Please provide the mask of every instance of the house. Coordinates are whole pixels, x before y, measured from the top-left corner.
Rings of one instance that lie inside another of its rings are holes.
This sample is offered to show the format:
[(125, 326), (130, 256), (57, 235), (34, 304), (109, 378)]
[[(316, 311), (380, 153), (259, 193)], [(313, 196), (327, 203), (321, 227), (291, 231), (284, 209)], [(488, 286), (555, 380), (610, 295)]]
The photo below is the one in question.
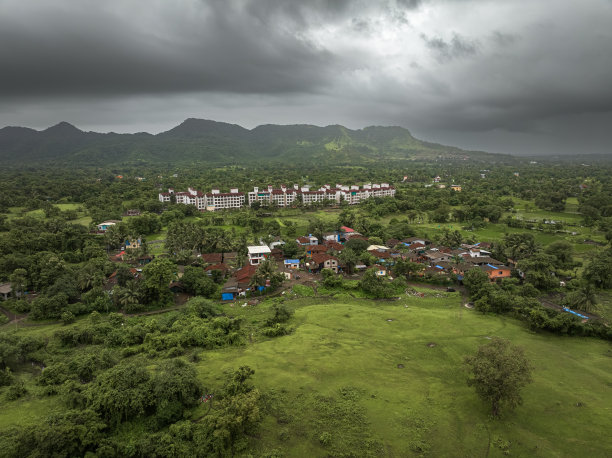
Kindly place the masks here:
[(221, 263), (223, 258), (223, 254), (221, 253), (204, 253), (201, 255), (201, 259), (206, 263), (211, 264), (216, 264)]
[(305, 248), (305, 253), (308, 257), (312, 257), (313, 254), (318, 253), (325, 253), (329, 250), (328, 249), (327, 245), (310, 245)]
[(12, 291), (12, 288), (10, 283), (2, 283), (4, 284), (0, 284), (0, 297), (4, 300), (8, 300)]
[(271, 250), (272, 250), (275, 248), (283, 248), (281, 247), (285, 245), (285, 243), (279, 236), (275, 237), (273, 241), (268, 245)]
[(490, 281), (494, 281), (498, 279), (509, 278), (511, 275), (511, 269), (508, 267), (503, 265), (501, 266), (497, 266), (489, 264), (486, 264), (479, 267), (488, 274)]
[(141, 247), (142, 242), (140, 238), (136, 239), (134, 239), (132, 240), (126, 239), (125, 242), (125, 249), (136, 249)]
[(257, 269), (257, 265), (246, 265), (234, 273), (233, 278), (235, 279), (238, 290), (240, 291), (249, 290), (250, 282), (255, 273)]
[(429, 250), (424, 253), (424, 255), (430, 262), (435, 263), (442, 261), (448, 261), (451, 259), (451, 255), (449, 253), (445, 253), (438, 251)]
[(284, 255), (282, 249), (280, 248), (272, 248), (271, 251), (270, 257), (278, 261), (280, 261), (284, 259)]
[(298, 259), (285, 259), (284, 262), (284, 267), (290, 269), (295, 270), (293, 269), (298, 269), (300, 264), (300, 260)]
[(116, 220), (109, 220), (101, 223), (97, 225), (97, 228), (98, 232), (106, 232), (110, 227), (115, 225), (121, 222), (122, 221)]
[(263, 261), (268, 258), (271, 254), (270, 248), (264, 245), (258, 246), (247, 246), (248, 253), (248, 257), (250, 265), (254, 266), (258, 265)]
[(340, 240), (340, 236), (339, 232), (335, 231), (336, 232), (332, 232), (324, 233), (323, 236), (324, 241), (328, 241), (339, 242)]
[(308, 264), (311, 271), (319, 271), (325, 268), (330, 269), (337, 273), (338, 272), (339, 260), (335, 257), (325, 253), (315, 253), (312, 257), (312, 261)]
[(124, 215), (127, 216), (138, 216), (141, 214), (140, 210), (136, 209), (128, 209), (125, 213)]
[(297, 243), (302, 246), (314, 245), (318, 245), (318, 238), (311, 235), (306, 236), (298, 237), (296, 240)]
[(430, 241), (420, 237), (411, 237), (404, 239), (400, 242), (412, 247), (415, 243), (420, 244), (424, 246), (430, 244)]
[(212, 271), (217, 270), (219, 271), (225, 276), (229, 270), (229, 268), (226, 264), (222, 263), (218, 263), (220, 264), (216, 264), (208, 266), (203, 270), (206, 272), (210, 275), (212, 274)]
[(342, 252), (342, 251), (344, 247), (343, 245), (337, 242), (333, 241), (327, 241), (326, 240), (325, 245), (328, 249), (328, 251), (331, 251), (337, 254)]
[(236, 296), (240, 294), (240, 291), (238, 285), (237, 279), (234, 277), (230, 277), (227, 281), (222, 288), (221, 296), (223, 301), (229, 301), (234, 300)]
[(372, 266), (370, 266), (370, 269), (374, 269), (375, 272), (377, 276), (386, 276), (387, 274), (387, 268), (383, 266), (376, 264)]
[(390, 250), (390, 248), (386, 246), (382, 245), (370, 245), (369, 247), (368, 245), (367, 251), (374, 251), (385, 252)]

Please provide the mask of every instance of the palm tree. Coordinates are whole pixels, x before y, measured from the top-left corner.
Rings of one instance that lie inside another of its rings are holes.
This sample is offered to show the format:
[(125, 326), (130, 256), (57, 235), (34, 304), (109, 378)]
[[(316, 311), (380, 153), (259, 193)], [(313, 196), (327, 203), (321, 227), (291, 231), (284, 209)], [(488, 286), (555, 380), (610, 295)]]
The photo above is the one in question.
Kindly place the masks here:
[(127, 283), (125, 288), (120, 288), (117, 300), (117, 303), (124, 309), (127, 305), (136, 304), (139, 302), (139, 294), (137, 289), (137, 285), (135, 281), (131, 281)]
[(594, 288), (591, 283), (585, 282), (576, 290), (572, 292), (567, 296), (567, 300), (570, 306), (579, 310), (587, 312), (592, 312), (595, 308), (597, 301)]

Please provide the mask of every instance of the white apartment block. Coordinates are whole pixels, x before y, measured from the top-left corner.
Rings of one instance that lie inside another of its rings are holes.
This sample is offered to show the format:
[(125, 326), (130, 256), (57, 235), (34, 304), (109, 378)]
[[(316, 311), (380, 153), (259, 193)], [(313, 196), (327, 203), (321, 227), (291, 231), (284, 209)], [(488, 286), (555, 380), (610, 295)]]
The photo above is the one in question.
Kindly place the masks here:
[(176, 203), (194, 205), (201, 211), (213, 211), (221, 209), (227, 209), (240, 208), (247, 204), (247, 196), (249, 207), (255, 202), (266, 204), (275, 204), (281, 207), (291, 206), (300, 201), (306, 206), (316, 202), (331, 201), (338, 203), (345, 201), (349, 204), (353, 205), (371, 197), (395, 197), (395, 188), (386, 183), (380, 184), (367, 184), (361, 187), (354, 185), (349, 187), (337, 183), (335, 187), (325, 185), (316, 190), (311, 190), (309, 186), (300, 187), (296, 184), (289, 188), (284, 185), (277, 189), (270, 186), (261, 189), (256, 187), (246, 196), (236, 188), (232, 188), (229, 193), (221, 193), (217, 188), (206, 194), (189, 187), (187, 192), (176, 192), (171, 187), (167, 192), (159, 193), (159, 201), (164, 202), (171, 202), (174, 195)]
[(176, 192), (171, 187), (167, 192), (159, 193), (159, 200), (162, 202), (170, 202), (174, 195), (176, 203), (196, 206), (199, 211), (214, 211), (219, 209), (240, 208), (245, 205), (245, 197), (244, 193), (240, 193), (237, 188), (232, 188), (229, 193), (221, 193), (218, 189), (214, 189), (209, 193), (205, 194), (190, 187), (187, 192)]
[(219, 209), (224, 209), (241, 208), (245, 203), (245, 197), (244, 193), (239, 192), (237, 188), (231, 188), (229, 193), (221, 193), (218, 189), (214, 189), (209, 193), (206, 194), (206, 198), (207, 204), (206, 203), (207, 210), (212, 211)]

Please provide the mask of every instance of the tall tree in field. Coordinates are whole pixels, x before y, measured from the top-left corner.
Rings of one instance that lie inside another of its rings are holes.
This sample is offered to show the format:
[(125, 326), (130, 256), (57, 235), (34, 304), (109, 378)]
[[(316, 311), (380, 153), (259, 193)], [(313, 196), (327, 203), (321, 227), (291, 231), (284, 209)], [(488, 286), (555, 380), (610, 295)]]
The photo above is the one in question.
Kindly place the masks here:
[(151, 297), (152, 301), (158, 301), (161, 303), (169, 302), (172, 298), (169, 288), (169, 283), (176, 278), (176, 265), (167, 259), (160, 258), (156, 258), (143, 269), (144, 285), (147, 289)]
[(521, 347), (514, 346), (507, 340), (495, 337), (488, 343), (479, 347), (476, 355), (465, 357), (465, 363), (469, 370), (471, 376), (468, 380), (468, 386), (474, 386), (478, 395), (485, 401), (490, 403), (492, 415), (498, 417), (503, 406), (511, 410), (522, 403), (520, 392), (523, 387), (532, 382), (531, 373), (532, 368)]

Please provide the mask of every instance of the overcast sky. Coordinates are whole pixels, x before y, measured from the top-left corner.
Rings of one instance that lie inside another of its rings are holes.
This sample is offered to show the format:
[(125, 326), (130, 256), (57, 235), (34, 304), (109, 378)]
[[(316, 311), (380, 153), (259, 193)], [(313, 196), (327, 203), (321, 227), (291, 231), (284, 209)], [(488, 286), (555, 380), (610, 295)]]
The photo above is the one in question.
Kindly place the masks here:
[(175, 0), (0, 0), (0, 125), (22, 125), (41, 129), (65, 120), (84, 130), (127, 132), (146, 131), (154, 133), (170, 129), (189, 116), (236, 123), (248, 128), (268, 123), (342, 124), (353, 129), (373, 125), (398, 125), (410, 129), (417, 137), (462, 147), (517, 154), (560, 153), (612, 153), (612, 0)]

